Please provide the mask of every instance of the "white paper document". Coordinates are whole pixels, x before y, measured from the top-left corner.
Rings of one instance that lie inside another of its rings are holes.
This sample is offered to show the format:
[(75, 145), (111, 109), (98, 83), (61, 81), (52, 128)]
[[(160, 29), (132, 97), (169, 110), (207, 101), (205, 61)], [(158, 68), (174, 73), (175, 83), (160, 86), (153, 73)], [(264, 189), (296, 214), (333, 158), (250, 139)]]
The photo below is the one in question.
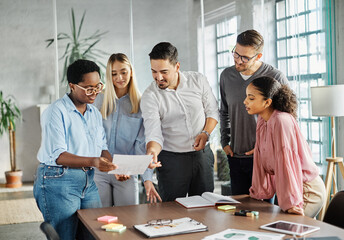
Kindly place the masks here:
[(117, 165), (118, 167), (117, 169), (109, 171), (108, 174), (119, 174), (130, 175), (143, 174), (149, 165), (151, 161), (153, 156), (151, 155), (122, 155), (114, 154), (113, 157), (113, 163)]
[(210, 235), (202, 239), (203, 240), (225, 240), (230, 239), (241, 240), (250, 240), (254, 239), (271, 240), (281, 240), (286, 235), (282, 234), (274, 234), (263, 232), (252, 231), (233, 229), (227, 229), (227, 230), (220, 232), (216, 234)]

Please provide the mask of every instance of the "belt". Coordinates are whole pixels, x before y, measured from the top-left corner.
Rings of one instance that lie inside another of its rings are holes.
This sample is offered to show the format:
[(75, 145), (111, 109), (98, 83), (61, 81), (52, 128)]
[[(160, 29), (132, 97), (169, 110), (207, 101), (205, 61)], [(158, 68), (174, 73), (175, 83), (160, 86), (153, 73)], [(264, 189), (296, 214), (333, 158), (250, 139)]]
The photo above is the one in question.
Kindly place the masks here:
[[(54, 166), (52, 167), (64, 168), (79, 169), (83, 170), (85, 172), (91, 170), (93, 170), (93, 167), (85, 167), (77, 168), (62, 166)], [(47, 164), (48, 168), (50, 168), (49, 164), (48, 166)], [(40, 163), (43, 165), (46, 165), (44, 164)]]
[(84, 167), (78, 168), (68, 167), (66, 168), (75, 169), (80, 169), (84, 171), (85, 172), (92, 170), (93, 170), (93, 167)]

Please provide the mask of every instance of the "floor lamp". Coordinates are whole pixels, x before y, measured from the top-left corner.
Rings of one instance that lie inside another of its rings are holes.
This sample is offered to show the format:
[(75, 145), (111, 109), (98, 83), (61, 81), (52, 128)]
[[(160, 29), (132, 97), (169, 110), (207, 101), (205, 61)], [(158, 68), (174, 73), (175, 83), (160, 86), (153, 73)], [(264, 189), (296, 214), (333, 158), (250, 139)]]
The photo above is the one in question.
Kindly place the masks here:
[(336, 168), (337, 164), (344, 179), (344, 170), (343, 157), (336, 157), (336, 150), (335, 121), (334, 117), (339, 116), (344, 116), (344, 85), (331, 85), (328, 86), (311, 87), (312, 116), (326, 116), (331, 118), (331, 157), (327, 157), (326, 160), (328, 163), (327, 172), (325, 181), (326, 193), (326, 198), (324, 206), (320, 212), (319, 216), (319, 220), (322, 220), (330, 200), (331, 190), (333, 186), (333, 194), (337, 193), (337, 183)]

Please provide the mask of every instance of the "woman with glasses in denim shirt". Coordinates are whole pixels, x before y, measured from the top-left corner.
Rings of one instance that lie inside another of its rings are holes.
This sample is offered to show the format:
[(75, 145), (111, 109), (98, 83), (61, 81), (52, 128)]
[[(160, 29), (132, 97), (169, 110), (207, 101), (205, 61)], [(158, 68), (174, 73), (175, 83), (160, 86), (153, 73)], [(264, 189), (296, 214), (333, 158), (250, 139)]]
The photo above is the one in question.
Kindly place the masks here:
[[(42, 137), (41, 145), (37, 157), (40, 163), (37, 169), (33, 192), (38, 206), (46, 222), (50, 223), (55, 229), (59, 235), (60, 239), (69, 240), (75, 239), (78, 225), (76, 210), (101, 207), (101, 202), (94, 179), (94, 167), (106, 172), (117, 168), (112, 162), (112, 158), (107, 149), (105, 133), (102, 124), (102, 119), (100, 113), (92, 104), (103, 86), (100, 80), (99, 68), (94, 62), (86, 60), (77, 60), (67, 68), (67, 79), (71, 92), (53, 103), (44, 111), (41, 117)], [(85, 230), (79, 232), (78, 239), (87, 239), (92, 236)]]
[[(143, 121), (139, 105), (140, 101), (140, 94), (138, 90), (134, 70), (127, 56), (121, 53), (111, 54), (107, 64), (106, 75), (106, 88), (103, 94), (99, 94), (95, 102), (95, 104), (101, 112), (103, 119), (103, 125), (105, 129), (109, 152), (112, 154), (123, 154), (127, 155), (146, 154)], [(95, 176), (95, 182), (97, 184), (103, 207), (130, 205), (138, 204), (138, 176), (114, 175), (96, 171)], [(152, 170), (148, 168), (142, 177), (143, 181), (148, 180), (152, 181)], [(159, 196), (156, 191), (155, 194)]]

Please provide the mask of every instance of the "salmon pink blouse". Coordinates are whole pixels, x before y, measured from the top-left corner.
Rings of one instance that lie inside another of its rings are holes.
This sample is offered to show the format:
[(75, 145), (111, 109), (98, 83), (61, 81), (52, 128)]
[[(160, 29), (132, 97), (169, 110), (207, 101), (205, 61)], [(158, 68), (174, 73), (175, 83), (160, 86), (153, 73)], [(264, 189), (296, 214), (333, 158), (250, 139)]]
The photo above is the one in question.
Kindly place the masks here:
[(253, 170), (252, 185), (250, 189), (250, 197), (257, 199), (270, 199), (276, 192), (280, 208), (285, 211), (294, 206), (303, 208), (303, 182), (309, 182), (316, 178), (319, 174), (318, 168), (312, 160), (312, 154), (307, 142), (303, 136), (295, 119), (291, 114), (275, 110), (267, 122), (259, 116), (257, 121), (256, 138), (256, 143), (254, 151), (254, 165)]

